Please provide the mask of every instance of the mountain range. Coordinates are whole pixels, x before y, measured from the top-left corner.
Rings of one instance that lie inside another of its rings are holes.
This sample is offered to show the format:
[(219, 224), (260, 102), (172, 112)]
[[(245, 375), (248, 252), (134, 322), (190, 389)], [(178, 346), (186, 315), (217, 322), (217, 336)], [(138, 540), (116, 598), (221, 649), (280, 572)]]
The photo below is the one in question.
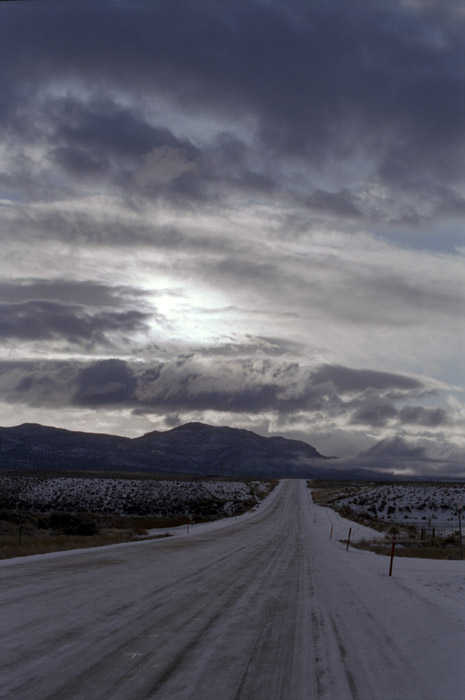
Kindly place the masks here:
[[(95, 433), (79, 432), (27, 423), (14, 427), (0, 427), (0, 469), (54, 470), (132, 472), (230, 476), (332, 478), (340, 478), (342, 474), (325, 464), (330, 458), (323, 456), (312, 446), (304, 442), (277, 436), (263, 437), (251, 431), (227, 427), (216, 427), (200, 423), (190, 423), (165, 431), (154, 431), (137, 438), (131, 438)], [(350, 475), (343, 471), (345, 479)]]

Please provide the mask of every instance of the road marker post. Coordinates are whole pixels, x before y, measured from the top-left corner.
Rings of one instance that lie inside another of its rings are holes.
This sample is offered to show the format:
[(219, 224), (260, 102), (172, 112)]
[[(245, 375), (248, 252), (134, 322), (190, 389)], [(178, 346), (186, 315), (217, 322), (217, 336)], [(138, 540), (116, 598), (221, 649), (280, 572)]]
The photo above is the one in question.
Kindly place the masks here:
[(391, 550), (390, 566), (389, 571), (389, 576), (392, 576), (392, 572), (394, 555), (396, 540), (396, 538), (395, 533), (393, 536)]
[(463, 508), (461, 499), (459, 500), (457, 504), (457, 508), (459, 525), (459, 532), (460, 554), (460, 560), (464, 559), (463, 558), (462, 553), (462, 531), (461, 520), (462, 508)]
[(349, 547), (351, 534), (352, 528), (349, 528), (348, 538), (347, 543), (346, 551), (348, 551)]
[(333, 525), (332, 523), (331, 528), (330, 539), (332, 539), (333, 533)]

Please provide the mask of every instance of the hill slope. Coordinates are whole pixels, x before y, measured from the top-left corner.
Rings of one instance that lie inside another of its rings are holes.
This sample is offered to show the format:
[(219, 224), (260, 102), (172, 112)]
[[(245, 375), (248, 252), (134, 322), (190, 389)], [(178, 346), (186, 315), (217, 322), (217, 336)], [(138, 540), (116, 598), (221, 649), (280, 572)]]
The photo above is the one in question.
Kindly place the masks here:
[(278, 437), (262, 437), (250, 431), (226, 427), (216, 427), (198, 423), (189, 423), (165, 432), (154, 431), (133, 439), (117, 436), (71, 431), (33, 424), (25, 424), (10, 428), (0, 428), (0, 469), (33, 469), (143, 471), (206, 475), (237, 476), (328, 476), (328, 470), (317, 465), (326, 458), (310, 445), (304, 442)]

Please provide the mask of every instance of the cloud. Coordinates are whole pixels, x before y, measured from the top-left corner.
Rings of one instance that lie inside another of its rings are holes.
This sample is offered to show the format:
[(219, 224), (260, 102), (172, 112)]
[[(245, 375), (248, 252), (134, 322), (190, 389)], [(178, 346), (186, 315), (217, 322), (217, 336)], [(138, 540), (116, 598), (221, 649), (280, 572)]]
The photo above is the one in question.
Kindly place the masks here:
[(136, 173), (136, 183), (144, 188), (148, 186), (151, 187), (171, 182), (178, 177), (187, 172), (193, 167), (193, 164), (187, 159), (179, 148), (164, 145), (154, 148), (144, 156), (143, 164)]
[(446, 440), (425, 438), (419, 439), (410, 439), (397, 436), (381, 440), (371, 447), (352, 458), (339, 460), (334, 464), (343, 469), (359, 468), (372, 470), (376, 472), (385, 472), (406, 477), (453, 478), (463, 479), (464, 473), (463, 467), (465, 451), (461, 448), (448, 444)]
[(124, 107), (110, 98), (93, 99), (88, 102), (80, 101), (74, 97), (66, 98), (48, 101), (45, 106), (47, 119), (52, 122), (54, 140), (79, 148), (103, 153), (110, 157), (122, 158), (131, 160), (145, 155), (158, 148), (170, 148), (183, 147), (187, 150), (195, 151), (189, 143), (178, 140), (167, 127), (154, 127), (132, 108)]
[(89, 280), (36, 279), (25, 279), (0, 282), (0, 297), (3, 303), (31, 302), (35, 300), (60, 302), (95, 307), (103, 306), (108, 307), (121, 306), (130, 302), (140, 301), (144, 293), (133, 287), (115, 286), (111, 287), (100, 282)]
[[(159, 184), (158, 168), (146, 163), (170, 152), (170, 167), (179, 192), (203, 198), (220, 172), (212, 158), (201, 158), (195, 171), (192, 165), (198, 159), (202, 119), (210, 122), (209, 135), (224, 133), (226, 124), (235, 124), (236, 133), (248, 136), (240, 151), (229, 150), (230, 165), (236, 156), (235, 174), (222, 181), (267, 192), (276, 185), (269, 177), (268, 159), (273, 155), (274, 173), (293, 190), (288, 174), (292, 163), (306, 169), (306, 182), (322, 172), (334, 181), (327, 189), (317, 185), (307, 199), (307, 205), (339, 216), (359, 217), (362, 209), (366, 217), (377, 202), (370, 197), (371, 187), (365, 186), (363, 199), (350, 192), (354, 183), (383, 184), (396, 194), (411, 186), (424, 203), (430, 203), (432, 190), (449, 198), (463, 173), (465, 120), (461, 63), (465, 19), (458, 6), (362, 0), (355, 5), (339, 0), (306, 4), (296, 0), (286, 3), (238, 0), (200, 5), (182, 0), (174, 4), (107, 2), (58, 4), (30, 3), (25, 10), (5, 8), (1, 55), (4, 68), (2, 85), (3, 129), (9, 138), (38, 143), (55, 142), (52, 158), (75, 176), (111, 174), (124, 186), (125, 164), (142, 158), (138, 171)], [(179, 125), (180, 137), (166, 125), (171, 121)]]
[(81, 307), (49, 301), (29, 301), (13, 304), (0, 303), (0, 338), (5, 341), (14, 339), (29, 340), (41, 340), (55, 338), (62, 338), (70, 343), (83, 344), (108, 343), (108, 334), (115, 333), (129, 333), (145, 329), (149, 315), (135, 310), (122, 312), (100, 311), (93, 313), (89, 313)]
[(126, 188), (134, 186), (140, 195), (148, 188), (152, 191), (171, 182), (192, 167), (198, 151), (188, 140), (176, 138), (167, 127), (149, 124), (136, 109), (123, 106), (111, 99), (94, 99), (87, 102), (70, 97), (62, 99), (48, 100), (44, 108), (48, 131), (52, 132), (48, 140), (53, 145), (47, 156), (75, 177), (89, 176), (100, 177), (106, 175), (110, 183), (117, 184)]
[(354, 412), (351, 417), (351, 423), (356, 424), (363, 424), (375, 427), (381, 427), (389, 424), (393, 427), (400, 429), (406, 426), (416, 426), (424, 428), (436, 428), (453, 424), (454, 420), (450, 412), (442, 408), (427, 408), (420, 406), (407, 406), (397, 409), (394, 404), (388, 401), (380, 401), (378, 397), (367, 397)]
[(107, 404), (115, 405), (128, 403), (134, 400), (134, 393), (137, 386), (137, 380), (132, 371), (124, 361), (118, 360), (104, 360), (79, 370), (76, 376), (77, 389), (73, 397), (73, 403), (79, 405), (100, 407)]
[[(109, 401), (108, 396), (129, 408), (160, 414), (193, 411), (208, 411), (256, 414), (270, 411), (278, 415), (304, 411), (310, 414), (318, 412), (327, 417), (350, 414), (354, 407), (353, 403), (344, 401), (342, 395), (349, 389), (356, 393), (359, 402), (363, 402), (365, 393), (372, 392), (373, 379), (378, 373), (379, 397), (387, 390), (395, 388), (400, 396), (409, 399), (424, 391), (425, 387), (415, 379), (409, 384), (404, 377), (372, 372), (368, 376), (355, 370), (349, 384), (345, 381), (341, 391), (336, 382), (330, 380), (332, 368), (336, 377), (340, 379), (342, 367), (324, 368), (315, 371), (298, 363), (264, 357), (232, 358), (218, 356), (210, 358), (200, 355), (189, 355), (166, 361), (130, 363), (122, 360), (110, 359), (84, 364), (73, 361), (69, 363), (66, 378), (74, 388), (72, 392), (78, 404), (96, 407)], [(2, 364), (5, 382), (12, 371), (16, 378), (22, 371), (21, 381), (27, 381), (30, 375), (35, 376), (35, 383), (40, 373), (56, 382), (56, 363), (46, 363), (15, 365)], [(7, 401), (9, 393), (16, 400), (17, 380), (12, 389), (8, 381), (3, 393)], [(26, 385), (22, 384), (21, 400), (28, 401)], [(324, 382), (320, 381), (322, 375), (328, 378)]]
[[(248, 162), (246, 146), (238, 137), (225, 131), (215, 133), (199, 147), (189, 138), (176, 136), (166, 125), (151, 122), (137, 102), (129, 106), (119, 103), (113, 97), (49, 96), (45, 87), (45, 96), (31, 104), (31, 117), (36, 127), (25, 134), (18, 133), (9, 145), (10, 150), (8, 170), (0, 174), (5, 186), (15, 186), (30, 198), (47, 199), (43, 184), (45, 178), (55, 197), (64, 198), (88, 191), (95, 185), (123, 194), (125, 198), (161, 199), (184, 206), (199, 202), (219, 204), (237, 193), (254, 192), (265, 195), (275, 191), (275, 182), (259, 165), (251, 166)], [(33, 160), (27, 155), (31, 148), (42, 151), (39, 167), (36, 156)], [(35, 186), (30, 174), (40, 174), (42, 180)], [(62, 179), (58, 181), (54, 173), (61, 170)]]
[(313, 372), (312, 377), (313, 384), (321, 384), (330, 383), (338, 393), (343, 393), (359, 392), (368, 389), (372, 389), (384, 391), (389, 390), (413, 391), (423, 389), (424, 385), (418, 380), (410, 377), (392, 373), (369, 370), (360, 370), (339, 366), (326, 365)]
[(48, 155), (53, 164), (60, 166), (70, 174), (79, 178), (88, 177), (99, 177), (111, 170), (111, 163), (103, 154), (99, 154), (92, 151), (87, 151), (81, 148), (69, 146), (63, 146), (59, 147), (55, 147), (50, 151)]
[(189, 355), (166, 360), (130, 362), (122, 359), (111, 359), (88, 362), (74, 360), (60, 361), (0, 362), (0, 391), (4, 402), (20, 412), (26, 406), (57, 412), (57, 416), (69, 411), (93, 411), (97, 420), (100, 413), (114, 412), (119, 426), (123, 414), (136, 420), (153, 420), (158, 425), (177, 425), (189, 420), (257, 427), (262, 434), (280, 434), (313, 443), (322, 453), (338, 456), (337, 468), (360, 468), (401, 473), (459, 474), (461, 449), (449, 436), (463, 429), (463, 415), (457, 406), (426, 408), (413, 402), (429, 392), (432, 399), (431, 388), (417, 379), (391, 373), (361, 371), (327, 365), (314, 368), (287, 361), (282, 357), (244, 357)]
[(450, 406), (442, 407), (438, 388), (462, 383), (463, 360), (456, 334), (465, 301), (460, 219), (464, 212), (465, 109), (462, 57), (465, 41), (465, 14), (460, 2), (401, 0), (317, 1), (238, 0), (160, 3), (105, 0), (99, 2), (4, 3), (0, 33), (0, 191), (4, 272), (0, 290), (0, 332), (4, 357), (42, 358), (22, 365), (2, 365), (0, 388), (8, 404), (95, 414), (100, 421), (110, 413), (180, 421), (186, 416), (267, 425), (328, 437), (333, 432), (336, 446), (365, 447), (395, 434), (418, 439), (441, 434), (460, 443), (460, 417)]
[(381, 427), (397, 416), (397, 410), (390, 402), (369, 401), (366, 405), (357, 409), (351, 417), (351, 422), (354, 424), (363, 424), (375, 427)]
[[(231, 357), (271, 356), (296, 355), (300, 355), (305, 349), (303, 345), (292, 341), (286, 338), (282, 338), (269, 336), (253, 336), (247, 334), (243, 342), (216, 343), (210, 346), (195, 348), (196, 354), (214, 357), (218, 356)], [(220, 309), (219, 313), (224, 313), (224, 309)]]
[(319, 211), (347, 218), (360, 218), (362, 215), (359, 204), (357, 204), (356, 199), (348, 190), (344, 189), (338, 192), (329, 192), (321, 189), (317, 189), (308, 196), (306, 202), (309, 208), (315, 211)]
[(149, 320), (164, 321), (163, 317), (153, 309), (149, 311), (140, 291), (123, 286), (111, 288), (101, 283), (89, 281), (37, 280), (3, 282), (0, 284), (0, 337), (4, 343), (16, 341), (34, 341), (57, 340), (87, 348), (97, 345), (111, 345), (116, 336), (124, 336), (147, 330)]
[(16, 405), (37, 408), (52, 408), (60, 411), (71, 405), (77, 369), (76, 362), (59, 362), (50, 360), (44, 361), (0, 361), (0, 384), (3, 401), (12, 406)]
[(451, 423), (451, 419), (446, 410), (442, 408), (435, 408), (431, 409), (418, 406), (404, 406), (399, 412), (398, 416), (401, 424), (407, 424), (418, 425), (432, 428), (444, 425), (447, 425)]

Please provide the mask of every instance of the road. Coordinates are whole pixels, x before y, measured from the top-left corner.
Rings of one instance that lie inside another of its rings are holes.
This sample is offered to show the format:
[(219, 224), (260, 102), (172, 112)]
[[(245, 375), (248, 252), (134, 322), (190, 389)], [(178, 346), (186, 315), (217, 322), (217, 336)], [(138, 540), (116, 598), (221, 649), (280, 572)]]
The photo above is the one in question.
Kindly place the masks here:
[[(314, 505), (304, 481), (284, 481), (265, 508), (222, 529), (195, 531), (181, 537), (3, 562), (0, 571), (2, 622), (0, 665), (0, 697), (12, 700), (220, 700), (389, 700), (453, 700), (464, 697), (464, 618), (456, 596), (444, 594), (445, 578), (440, 567), (432, 577), (429, 565), (396, 562), (396, 576), (388, 577), (385, 557), (345, 548), (336, 536), (329, 541), (330, 512)], [(453, 576), (446, 581), (464, 581), (459, 562), (449, 562)], [(342, 520), (333, 520), (338, 532), (345, 526)], [(413, 566), (427, 567), (421, 577)]]

